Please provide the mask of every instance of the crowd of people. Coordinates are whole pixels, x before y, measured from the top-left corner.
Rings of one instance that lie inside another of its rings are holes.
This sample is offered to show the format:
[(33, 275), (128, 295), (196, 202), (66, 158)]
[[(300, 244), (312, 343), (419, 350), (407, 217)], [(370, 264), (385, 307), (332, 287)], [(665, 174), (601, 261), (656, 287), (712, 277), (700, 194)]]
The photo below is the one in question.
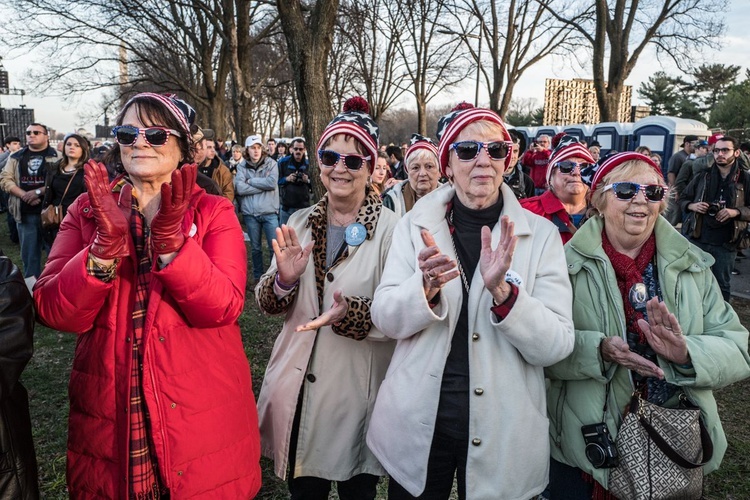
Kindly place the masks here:
[[(460, 499), (614, 499), (609, 478), (618, 465), (619, 433), (633, 394), (658, 407), (677, 408), (687, 400), (700, 408), (713, 448), (702, 465), (705, 474), (717, 469), (728, 447), (712, 391), (750, 376), (748, 334), (730, 304), (728, 281), (737, 252), (747, 244), (750, 215), (750, 162), (735, 138), (717, 134), (704, 141), (687, 135), (682, 150), (666, 162), (649, 150), (606, 153), (569, 135), (539, 136), (528, 146), (494, 111), (462, 103), (439, 120), (434, 139), (417, 134), (401, 145), (380, 146), (379, 129), (364, 98), (352, 97), (316, 139), (314, 151), (325, 195), (314, 201), (307, 140), (298, 136), (288, 144), (254, 134), (230, 148), (198, 125), (194, 108), (175, 96), (145, 92), (130, 98), (117, 115), (112, 148), (99, 152), (77, 133), (64, 137), (60, 153), (50, 146), (47, 127), (34, 122), (26, 129), (26, 146), (14, 137), (0, 180), (19, 241), (24, 278), (37, 277), (31, 298), (16, 266), (0, 255), (2, 346), (0, 402), (9, 419), (0, 420), (0, 443), (18, 443), (9, 473), (0, 470), (0, 497), (39, 498), (26, 392), (17, 380), (30, 356), (34, 321), (78, 336), (69, 386), (67, 485), (72, 498), (254, 498), (261, 486), (260, 455), (269, 456), (293, 499), (327, 499), (334, 484), (341, 500), (374, 499), (381, 476), (388, 476), (388, 499), (449, 499), (455, 483)], [(284, 316), (256, 402), (238, 320), (250, 292), (264, 314)], [(603, 451), (603, 461), (590, 452), (593, 444)]]

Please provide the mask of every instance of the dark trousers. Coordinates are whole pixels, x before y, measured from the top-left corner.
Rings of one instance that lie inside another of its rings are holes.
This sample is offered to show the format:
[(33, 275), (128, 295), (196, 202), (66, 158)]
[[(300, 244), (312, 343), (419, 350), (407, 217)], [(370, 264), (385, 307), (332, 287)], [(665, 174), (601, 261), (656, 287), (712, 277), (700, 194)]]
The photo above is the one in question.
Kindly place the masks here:
[(737, 254), (737, 250), (730, 250), (720, 244), (719, 245), (690, 240), (697, 246), (714, 257), (715, 263), (711, 266), (711, 270), (716, 278), (722, 293), (723, 298), (726, 302), (730, 301), (731, 272), (735, 264), (735, 259)]
[(455, 474), (457, 478), (459, 499), (464, 500), (466, 496), (466, 470), (468, 446), (468, 438), (457, 439), (435, 431), (429, 455), (425, 491), (419, 496), (415, 498), (391, 477), (389, 482), (388, 495), (389, 500), (423, 499), (428, 500), (449, 499), (451, 494)]
[(549, 500), (591, 500), (593, 495), (594, 483), (585, 482), (582, 476), (582, 470), (578, 468), (569, 466), (552, 459), (550, 461), (550, 480), (548, 488), (549, 496)]
[[(292, 500), (328, 500), (332, 481), (327, 479), (309, 476), (293, 477), (296, 464), (296, 455), (301, 415), (303, 388), (299, 395), (290, 438), (289, 465), (288, 486)], [(359, 474), (345, 481), (337, 481), (337, 487), (338, 495), (341, 500), (375, 500), (376, 493), (379, 476), (368, 474)]]

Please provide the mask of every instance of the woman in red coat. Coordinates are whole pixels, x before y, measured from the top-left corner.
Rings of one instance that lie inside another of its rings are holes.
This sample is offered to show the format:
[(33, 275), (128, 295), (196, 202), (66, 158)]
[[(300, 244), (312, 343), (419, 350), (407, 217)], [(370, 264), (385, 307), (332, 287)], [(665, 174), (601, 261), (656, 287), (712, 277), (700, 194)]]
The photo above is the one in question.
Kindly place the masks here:
[(40, 319), (50, 327), (79, 334), (69, 387), (70, 403), (67, 478), (70, 497), (119, 499), (253, 498), (260, 486), (258, 423), (248, 361), (244, 352), (237, 319), (243, 310), (246, 275), (246, 252), (242, 233), (231, 202), (198, 188), (189, 130), (196, 113), (187, 103), (171, 96), (143, 93), (126, 102), (113, 130), (125, 172), (110, 183), (104, 166), (90, 161), (85, 167), (86, 191), (69, 208), (45, 268), (33, 292)]

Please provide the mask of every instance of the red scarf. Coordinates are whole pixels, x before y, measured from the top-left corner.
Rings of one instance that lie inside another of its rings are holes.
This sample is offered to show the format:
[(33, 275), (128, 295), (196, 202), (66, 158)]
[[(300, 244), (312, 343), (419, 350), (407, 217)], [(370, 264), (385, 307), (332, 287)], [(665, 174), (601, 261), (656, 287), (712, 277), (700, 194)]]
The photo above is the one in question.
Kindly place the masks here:
[(632, 286), (643, 281), (642, 277), (648, 265), (652, 260), (655, 254), (656, 246), (655, 237), (653, 232), (644, 244), (635, 260), (615, 250), (608, 238), (604, 229), (602, 235), (602, 246), (614, 269), (624, 306), (627, 331), (637, 332), (639, 336), (639, 343), (643, 344), (647, 343), (645, 335), (638, 325), (638, 319), (645, 319), (643, 313), (635, 310), (630, 302), (629, 295)]

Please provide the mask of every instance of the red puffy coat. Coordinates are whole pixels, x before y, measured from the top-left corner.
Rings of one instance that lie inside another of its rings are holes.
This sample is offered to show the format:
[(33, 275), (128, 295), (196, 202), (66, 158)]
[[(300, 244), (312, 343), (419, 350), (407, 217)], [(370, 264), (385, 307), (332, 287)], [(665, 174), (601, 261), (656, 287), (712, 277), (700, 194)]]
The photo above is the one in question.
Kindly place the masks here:
[[(161, 475), (173, 498), (251, 499), (260, 488), (259, 441), (257, 417), (249, 366), (241, 340), (238, 318), (243, 309), (247, 265), (244, 238), (231, 202), (196, 187), (182, 227), (188, 238), (173, 261), (163, 269), (153, 268), (144, 330), (143, 395), (150, 415), (153, 441)], [(39, 319), (52, 328), (79, 334), (69, 386), (70, 405), (67, 480), (71, 498), (127, 498), (128, 474), (130, 361), (136, 261), (132, 241), (130, 256), (119, 263), (117, 278), (107, 284), (86, 273), (87, 251), (96, 233), (89, 196), (84, 193), (70, 207), (34, 292)], [(113, 194), (122, 212), (130, 219), (131, 204), (130, 185)]]

